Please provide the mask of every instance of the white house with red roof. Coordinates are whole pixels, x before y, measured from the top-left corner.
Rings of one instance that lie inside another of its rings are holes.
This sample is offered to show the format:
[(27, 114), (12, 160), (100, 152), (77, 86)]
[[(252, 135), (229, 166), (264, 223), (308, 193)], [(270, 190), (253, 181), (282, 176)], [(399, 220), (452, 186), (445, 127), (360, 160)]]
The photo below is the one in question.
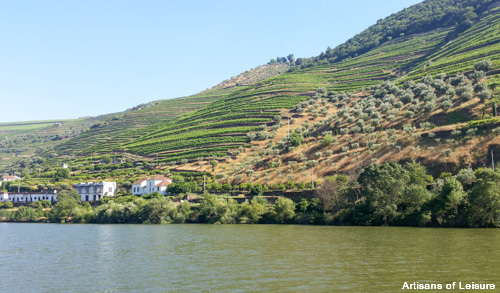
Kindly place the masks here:
[(7, 181), (13, 181), (20, 180), (21, 178), (17, 176), (3, 175), (0, 182), (0, 187), (2, 186), (2, 182)]
[(2, 177), (2, 181), (11, 181), (20, 180), (21, 178), (17, 176), (3, 175)]
[(166, 177), (162, 175), (157, 175), (144, 179), (140, 179), (132, 184), (132, 194), (140, 196), (147, 194), (150, 194), (154, 192), (158, 192), (164, 195), (168, 194), (167, 193), (168, 185), (172, 183), (172, 179)]

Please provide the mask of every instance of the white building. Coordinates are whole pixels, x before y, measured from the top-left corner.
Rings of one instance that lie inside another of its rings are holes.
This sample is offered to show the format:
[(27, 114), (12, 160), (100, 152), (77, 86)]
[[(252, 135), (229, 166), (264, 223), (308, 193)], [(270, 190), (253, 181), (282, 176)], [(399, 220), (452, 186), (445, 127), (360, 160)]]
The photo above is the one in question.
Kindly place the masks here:
[(20, 180), (21, 178), (17, 176), (3, 175), (0, 182), (0, 186), (2, 186), (2, 183), (5, 181), (13, 181)]
[(154, 192), (158, 192), (164, 195), (168, 194), (167, 193), (168, 185), (172, 183), (172, 179), (167, 178), (161, 175), (157, 175), (144, 179), (140, 179), (132, 184), (132, 194), (140, 196), (147, 194), (150, 194)]
[(3, 202), (11, 201), (12, 202), (32, 202), (42, 200), (47, 200), (53, 202), (57, 201), (57, 189), (52, 191), (38, 192), (5, 192), (0, 195), (0, 201)]
[(20, 180), (21, 178), (17, 176), (3, 175), (2, 177), (2, 181), (11, 181)]
[(106, 196), (114, 196), (116, 191), (116, 182), (111, 182), (103, 181), (101, 182), (94, 182), (80, 183), (73, 186), (77, 191), (80, 195), (82, 201), (97, 201)]

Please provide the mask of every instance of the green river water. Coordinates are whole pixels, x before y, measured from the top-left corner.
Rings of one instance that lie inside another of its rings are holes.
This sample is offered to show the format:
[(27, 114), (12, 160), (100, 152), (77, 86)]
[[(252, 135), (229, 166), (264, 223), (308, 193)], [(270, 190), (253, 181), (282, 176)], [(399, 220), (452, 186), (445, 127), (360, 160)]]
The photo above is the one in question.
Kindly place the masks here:
[[(496, 284), (496, 290), (461, 290), (457, 288), (452, 292), (500, 292), (500, 229), (441, 229), (386, 227), (345, 227), (278, 225), (89, 225), (0, 223), (0, 292), (417, 292), (417, 290), (402, 290), (405, 282), (442, 284), (443, 289), (438, 292), (446, 292), (445, 285), (454, 282)], [(432, 289), (418, 292), (434, 292)]]

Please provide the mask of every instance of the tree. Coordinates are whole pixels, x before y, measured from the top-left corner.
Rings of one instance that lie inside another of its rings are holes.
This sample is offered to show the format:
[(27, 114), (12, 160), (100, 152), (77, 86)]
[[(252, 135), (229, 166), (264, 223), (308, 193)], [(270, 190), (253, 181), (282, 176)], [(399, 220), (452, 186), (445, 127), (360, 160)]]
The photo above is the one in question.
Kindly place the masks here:
[(282, 223), (289, 222), (295, 215), (295, 206), (294, 202), (290, 199), (282, 197), (280, 197), (275, 203), (273, 208), (274, 212), (275, 220), (278, 223)]
[(131, 182), (127, 181), (123, 181), (125, 182), (122, 182), (121, 186), (122, 184), (122, 187), (127, 191), (125, 192), (130, 192), (132, 187), (132, 186)]
[(20, 206), (13, 216), (13, 219), (16, 221), (37, 221), (39, 217), (38, 216), (37, 212), (33, 208), (25, 206)]
[(106, 164), (110, 164), (112, 161), (112, 156), (108, 154), (107, 155), (103, 155), (101, 159), (102, 163)]
[(475, 173), (476, 181), (473, 186), (470, 196), (470, 205), (468, 213), (468, 218), (470, 226), (483, 227), (500, 227), (500, 169), (493, 170), (489, 168), (479, 168)]
[(423, 206), (431, 200), (432, 194), (426, 189), (425, 185), (414, 184), (410, 184), (404, 189), (402, 196), (399, 206), (401, 210), (401, 214), (402, 224), (414, 226), (424, 226), (430, 221), (430, 217), (427, 216), (427, 214), (422, 212)]
[(291, 133), (290, 136), (290, 141), (293, 147), (294, 146), (298, 146), (302, 144), (304, 139), (302, 135), (300, 134), (295, 133)]
[(237, 217), (240, 223), (258, 223), (266, 212), (267, 201), (260, 197), (254, 197), (250, 204), (244, 203), (240, 206), (240, 209)]
[(11, 201), (7, 201), (7, 203), (6, 201), (3, 207), (9, 209), (13, 208), (13, 203)]
[(463, 202), (465, 195), (462, 184), (454, 177), (446, 177), (442, 182), (437, 195), (432, 205), (433, 207), (433, 216), (436, 221), (439, 225), (453, 225), (457, 223), (460, 219), (458, 219), (459, 211), (459, 207)]
[(306, 198), (301, 198), (301, 200), (296, 206), (296, 208), (299, 212), (304, 213), (308, 210), (309, 204), (309, 203)]
[(333, 136), (330, 134), (328, 134), (324, 136), (323, 143), (324, 145), (328, 145), (333, 142)]
[(287, 56), (288, 62), (292, 64), (294, 62), (295, 58), (294, 59), (294, 54), (290, 54)]
[(336, 175), (338, 176), (325, 177), (323, 182), (319, 188), (315, 192), (315, 197), (318, 198), (320, 206), (323, 212), (338, 212), (347, 202), (347, 198), (349, 183), (349, 176), (342, 174)]
[(263, 191), (264, 191), (263, 188), (262, 184), (255, 184), (251, 187), (250, 192), (250, 194), (253, 196), (258, 196), (262, 195)]
[(143, 208), (140, 215), (140, 221), (144, 223), (158, 224), (172, 220), (175, 218), (175, 214), (176, 208), (172, 201), (164, 196), (160, 198), (154, 198), (148, 201), (146, 205)]
[(216, 195), (207, 193), (204, 193), (202, 201), (200, 204), (199, 209), (200, 213), (199, 218), (201, 222), (210, 223), (215, 223), (223, 216), (219, 213), (223, 210), (218, 207), (221, 205)]
[(54, 173), (54, 178), (56, 181), (60, 181), (60, 180), (69, 178), (70, 173), (69, 169), (65, 168), (58, 168), (56, 171), (55, 175)]
[(149, 194), (144, 195), (143, 198), (146, 199), (163, 198), (164, 196), (160, 193), (158, 191), (154, 191), (156, 192), (153, 192)]
[(390, 162), (382, 164), (373, 164), (366, 167), (364, 171), (359, 175), (358, 182), (362, 187), (361, 195), (366, 198), (365, 207), (368, 214), (372, 215), (367, 218), (367, 222), (376, 225), (387, 225), (392, 224), (398, 215), (398, 206), (401, 202), (403, 193), (410, 179), (408, 172), (395, 162)]
[(189, 202), (187, 201), (183, 201), (178, 207), (177, 215), (176, 216), (174, 220), (174, 223), (184, 223), (189, 217), (192, 211), (191, 210), (191, 206)]
[(431, 176), (427, 174), (427, 171), (425, 167), (418, 163), (414, 161), (413, 161), (406, 164), (405, 168), (408, 172), (409, 178), (409, 184), (415, 184), (421, 186), (425, 188), (428, 182), (429, 183), (433, 180)]
[(486, 72), (491, 68), (492, 64), (493, 63), (489, 60), (481, 60), (483, 61), (479, 61), (474, 64), (474, 69), (478, 71), (482, 71)]
[(76, 195), (72, 191), (61, 191), (57, 197), (58, 201), (53, 207), (49, 215), (50, 222), (59, 222), (65, 220), (72, 215), (72, 210), (78, 206), (81, 200), (79, 195), (75, 190)]

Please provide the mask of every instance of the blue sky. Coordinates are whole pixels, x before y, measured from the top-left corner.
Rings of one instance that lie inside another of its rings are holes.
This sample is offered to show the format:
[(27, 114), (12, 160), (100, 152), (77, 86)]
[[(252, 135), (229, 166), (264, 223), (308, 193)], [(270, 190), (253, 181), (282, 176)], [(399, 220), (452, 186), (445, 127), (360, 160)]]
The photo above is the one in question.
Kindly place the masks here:
[(382, 18), (422, 1), (414, 0), (374, 0), (244, 1), (166, 1), (113, 1), (109, 0), (51, 1), (0, 0), (0, 122), (52, 119), (64, 119), (118, 112), (145, 102), (191, 95), (211, 87), (230, 77), (267, 62), (272, 58), (293, 54), (297, 57), (317, 56), (329, 46), (333, 48)]

